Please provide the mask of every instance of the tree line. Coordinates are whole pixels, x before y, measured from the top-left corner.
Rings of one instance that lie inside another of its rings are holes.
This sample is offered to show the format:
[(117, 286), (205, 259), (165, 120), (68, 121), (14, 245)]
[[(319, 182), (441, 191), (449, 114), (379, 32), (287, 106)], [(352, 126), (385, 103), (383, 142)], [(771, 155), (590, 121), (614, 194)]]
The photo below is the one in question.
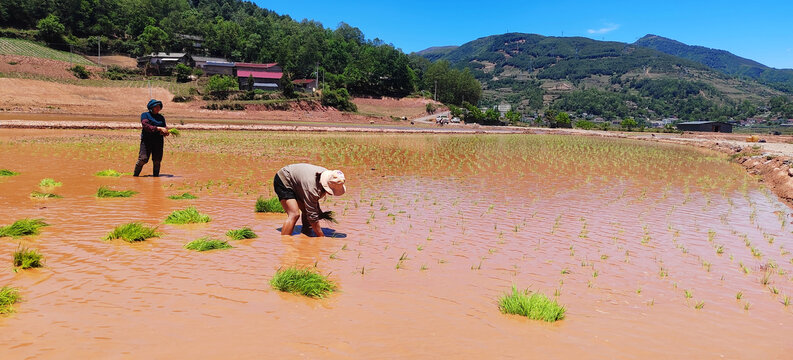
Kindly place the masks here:
[(3, 0), (0, 4), (0, 26), (20, 29), (38, 29), (38, 38), (53, 47), (70, 48), (87, 53), (95, 53), (99, 45), (103, 52), (121, 53), (136, 56), (159, 51), (174, 52), (191, 51), (194, 39), (185, 35), (203, 37), (203, 50), (195, 51), (197, 55), (219, 56), (234, 61), (266, 63), (278, 62), (290, 78), (321, 78), (333, 89), (344, 88), (354, 95), (403, 97), (418, 91), (434, 89), (436, 80), (444, 85), (439, 88), (439, 97), (452, 102), (477, 102), (481, 84), (463, 71), (446, 66), (433, 66), (417, 62), (399, 49), (379, 39), (366, 39), (360, 29), (341, 22), (334, 30), (314, 21), (297, 21), (243, 0)]

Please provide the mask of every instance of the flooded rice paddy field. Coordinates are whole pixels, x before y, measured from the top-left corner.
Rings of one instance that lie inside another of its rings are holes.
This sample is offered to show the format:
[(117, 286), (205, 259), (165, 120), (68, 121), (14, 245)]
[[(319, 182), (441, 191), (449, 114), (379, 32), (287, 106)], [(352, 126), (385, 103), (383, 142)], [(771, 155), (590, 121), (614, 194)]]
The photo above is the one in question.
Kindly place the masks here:
[[(42, 218), (51, 225), (35, 236), (0, 239), (0, 284), (18, 287), (23, 300), (15, 305), (16, 313), (0, 317), (0, 352), (3, 358), (374, 358), (439, 356), (462, 358), (783, 358), (792, 352), (793, 308), (782, 303), (793, 294), (793, 241), (790, 210), (724, 155), (681, 146), (588, 137), (520, 135), (385, 135), (225, 132), (188, 132), (167, 141), (162, 177), (95, 177), (99, 170), (131, 171), (137, 156), (137, 131), (82, 131), (3, 130), (0, 134), (0, 166), (21, 174), (0, 179), (0, 226), (22, 218)], [(272, 196), (271, 180), (280, 166), (305, 161), (345, 171), (348, 194), (323, 202), (323, 210), (335, 210), (341, 223), (325, 225), (332, 238), (280, 237), (284, 215), (254, 213), (254, 201), (259, 195)], [(552, 324), (499, 313), (497, 299), (514, 285), (554, 297), (567, 308), (565, 319)], [(295, 265), (316, 268), (338, 284), (339, 291), (320, 301), (277, 291), (268, 282), (278, 268)], [(260, 237), (231, 243), (235, 248), (198, 253), (183, 249), (183, 244), (205, 235), (223, 238), (226, 230), (250, 226)], [(158, 226), (163, 235), (140, 243), (101, 240), (116, 226), (132, 220)], [(10, 256), (19, 244), (38, 249), (45, 257), (45, 268), (13, 271)], [(171, 211), (194, 205), (213, 221), (199, 225), (167, 225), (162, 222)], [(64, 198), (40, 200), (29, 198), (44, 177), (64, 183), (53, 191)], [(140, 192), (131, 198), (99, 199), (93, 196), (99, 186)], [(197, 195), (197, 200), (169, 200), (167, 196), (187, 192)]]

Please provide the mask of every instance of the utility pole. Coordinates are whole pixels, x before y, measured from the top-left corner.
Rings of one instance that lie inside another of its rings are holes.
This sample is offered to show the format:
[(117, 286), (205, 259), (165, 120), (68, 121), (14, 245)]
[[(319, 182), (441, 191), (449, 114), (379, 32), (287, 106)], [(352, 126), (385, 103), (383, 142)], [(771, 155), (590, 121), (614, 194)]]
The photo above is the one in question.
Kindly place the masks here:
[(101, 37), (99, 37), (97, 38), (98, 46), (98, 62), (101, 66)]

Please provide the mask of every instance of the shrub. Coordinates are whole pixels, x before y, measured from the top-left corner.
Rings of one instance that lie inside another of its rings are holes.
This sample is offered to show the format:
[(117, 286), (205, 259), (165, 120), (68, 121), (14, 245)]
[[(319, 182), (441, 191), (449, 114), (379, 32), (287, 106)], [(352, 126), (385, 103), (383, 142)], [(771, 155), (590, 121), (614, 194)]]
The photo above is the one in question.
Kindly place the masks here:
[(175, 95), (172, 99), (173, 102), (189, 102), (195, 99), (194, 98), (193, 96)]
[(336, 90), (327, 90), (323, 91), (321, 101), (323, 106), (333, 107), (341, 111), (346, 111), (353, 112), (357, 111), (357, 106), (350, 101), (350, 97), (348, 92), (346, 88), (341, 88)]
[(266, 199), (260, 196), (256, 202), (255, 208), (255, 212), (276, 213), (286, 213), (277, 197), (273, 197)]
[(225, 241), (208, 237), (203, 237), (188, 243), (183, 247), (189, 250), (201, 251), (205, 251), (217, 249), (224, 249), (233, 248)]
[(126, 197), (130, 197), (138, 193), (132, 190), (128, 190), (120, 191), (112, 190), (104, 186), (99, 186), (101, 187), (97, 190), (96, 197), (101, 198), (113, 198)]
[(337, 287), (334, 283), (328, 280), (327, 277), (307, 269), (289, 268), (278, 270), (270, 281), (272, 287), (280, 291), (294, 293), (316, 298), (322, 298), (328, 293), (335, 291)]
[(104, 240), (122, 239), (128, 242), (134, 242), (143, 241), (149, 238), (161, 236), (156, 227), (150, 227), (138, 222), (133, 222), (126, 224), (117, 226), (114, 230), (107, 235)]
[(81, 79), (86, 79), (90, 78), (91, 74), (84, 66), (80, 65), (75, 65), (68, 69), (78, 78)]
[(230, 230), (225, 234), (234, 240), (250, 239), (258, 237), (253, 230), (247, 227), (239, 229)]
[(433, 114), (436, 110), (437, 108), (435, 104), (431, 103), (427, 103), (426, 106), (426, 112), (429, 114)]
[(181, 63), (180, 63), (175, 66), (174, 70), (173, 70), (176, 77), (177, 82), (186, 82), (190, 81), (190, 76), (192, 73), (192, 69), (189, 67)]
[(201, 223), (208, 223), (211, 219), (208, 215), (199, 213), (195, 207), (189, 207), (185, 209), (173, 211), (165, 220), (165, 224), (178, 224)]
[(594, 129), (596, 125), (592, 122), (587, 120), (578, 120), (580, 121), (576, 121), (575, 126), (577, 128), (588, 130)]
[(511, 292), (504, 295), (499, 299), (498, 306), (502, 313), (522, 315), (535, 320), (543, 320), (549, 322), (553, 322), (564, 318), (565, 308), (561, 306), (554, 300), (548, 299), (545, 295), (538, 293), (534, 293), (530, 294), (528, 290), (518, 291), (514, 285)]
[(41, 219), (21, 219), (8, 226), (0, 227), (0, 237), (17, 237), (29, 235), (35, 235), (39, 234), (39, 230), (41, 227), (50, 226)]
[(17, 289), (7, 286), (3, 286), (5, 287), (0, 288), (0, 314), (6, 314), (10, 313), (14, 311), (13, 304), (17, 302), (20, 298)]
[(42, 267), (41, 261), (42, 256), (37, 250), (33, 249), (28, 249), (20, 245), (13, 255), (13, 266), (23, 269)]

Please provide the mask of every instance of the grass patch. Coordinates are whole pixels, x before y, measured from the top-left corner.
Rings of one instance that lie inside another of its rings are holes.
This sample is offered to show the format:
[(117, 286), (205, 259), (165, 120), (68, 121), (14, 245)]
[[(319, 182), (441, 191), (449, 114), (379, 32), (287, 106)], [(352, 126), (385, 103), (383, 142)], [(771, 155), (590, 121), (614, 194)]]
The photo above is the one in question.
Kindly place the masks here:
[(109, 169), (106, 170), (103, 170), (98, 172), (94, 174), (95, 176), (104, 177), (119, 177), (123, 174), (115, 170)]
[(62, 196), (54, 193), (46, 192), (33, 191), (30, 195), (31, 198), (43, 199), (54, 198), (62, 198)]
[(219, 249), (228, 249), (233, 247), (224, 240), (221, 240), (208, 237), (203, 237), (187, 243), (184, 247), (185, 249), (199, 251), (205, 251)]
[(170, 199), (175, 200), (182, 200), (197, 199), (198, 197), (189, 193), (190, 192), (185, 192), (185, 193), (177, 195), (173, 195), (167, 197)]
[(39, 187), (44, 188), (50, 188), (59, 187), (63, 185), (62, 182), (56, 182), (54, 179), (50, 178), (45, 178), (40, 181), (39, 186)]
[(498, 306), (502, 313), (522, 315), (535, 320), (541, 320), (549, 322), (553, 322), (564, 318), (565, 308), (557, 303), (555, 300), (551, 300), (541, 293), (530, 293), (528, 290), (518, 291), (514, 285), (511, 292), (504, 295), (499, 299)]
[(110, 189), (104, 186), (99, 186), (101, 187), (97, 190), (96, 197), (101, 198), (110, 198), (131, 197), (138, 192), (131, 190), (127, 190), (119, 191)]
[(37, 250), (25, 248), (20, 245), (13, 255), (13, 266), (23, 269), (33, 268), (37, 268), (42, 266), (41, 260), (42, 256)]
[(266, 199), (260, 196), (257, 200), (255, 207), (255, 211), (261, 213), (261, 212), (268, 213), (286, 213), (277, 197), (273, 197)]
[(234, 240), (250, 239), (258, 237), (253, 230), (247, 227), (239, 229), (230, 230), (225, 234), (229, 237)]
[(271, 286), (280, 291), (294, 293), (316, 298), (321, 298), (336, 290), (336, 285), (327, 279), (327, 277), (307, 269), (289, 268), (278, 270), (270, 281)]
[(13, 304), (17, 302), (20, 298), (17, 289), (7, 286), (3, 286), (5, 287), (0, 288), (0, 314), (6, 314), (10, 313), (14, 311)]
[(133, 222), (126, 224), (117, 226), (114, 230), (107, 235), (104, 240), (122, 239), (128, 242), (134, 242), (143, 241), (149, 238), (161, 236), (156, 227), (150, 227), (138, 222)]
[(7, 226), (0, 227), (0, 237), (19, 237), (29, 235), (35, 235), (39, 234), (39, 230), (41, 227), (50, 226), (41, 219), (22, 219), (18, 220), (12, 224)]
[(6, 169), (0, 169), (0, 176), (14, 176), (19, 174), (20, 173), (16, 172)]
[(189, 207), (185, 209), (173, 211), (165, 220), (165, 224), (178, 224), (201, 223), (208, 223), (211, 219), (208, 215), (199, 213), (195, 207)]

